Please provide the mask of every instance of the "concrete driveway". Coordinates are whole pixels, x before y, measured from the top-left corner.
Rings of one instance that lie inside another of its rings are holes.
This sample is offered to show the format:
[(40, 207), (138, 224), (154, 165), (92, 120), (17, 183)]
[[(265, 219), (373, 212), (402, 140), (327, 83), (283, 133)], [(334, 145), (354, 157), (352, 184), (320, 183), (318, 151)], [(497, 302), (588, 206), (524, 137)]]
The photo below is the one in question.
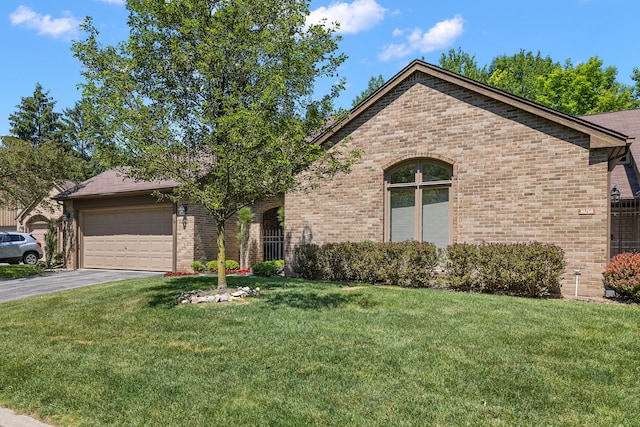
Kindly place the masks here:
[(156, 272), (121, 270), (112, 270), (82, 269), (80, 270), (63, 270), (25, 278), (4, 280), (0, 280), (0, 302), (15, 300), (48, 293), (103, 283), (135, 278), (161, 277), (163, 272)]

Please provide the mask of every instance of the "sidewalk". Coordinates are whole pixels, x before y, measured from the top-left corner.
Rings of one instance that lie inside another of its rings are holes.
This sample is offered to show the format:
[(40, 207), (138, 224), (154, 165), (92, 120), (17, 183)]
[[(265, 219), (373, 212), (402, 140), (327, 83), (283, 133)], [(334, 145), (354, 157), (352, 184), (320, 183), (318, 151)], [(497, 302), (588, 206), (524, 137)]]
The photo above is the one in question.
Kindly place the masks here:
[(54, 427), (52, 426), (41, 422), (32, 418), (28, 417), (24, 415), (19, 415), (8, 409), (0, 407), (0, 427)]

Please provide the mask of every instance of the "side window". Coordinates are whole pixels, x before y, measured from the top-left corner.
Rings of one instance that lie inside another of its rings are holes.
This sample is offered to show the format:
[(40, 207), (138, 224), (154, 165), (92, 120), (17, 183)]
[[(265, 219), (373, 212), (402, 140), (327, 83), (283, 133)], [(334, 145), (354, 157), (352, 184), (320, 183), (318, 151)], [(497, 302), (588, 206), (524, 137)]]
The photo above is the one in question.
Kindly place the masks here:
[(15, 234), (9, 234), (10, 241), (14, 242), (18, 242), (23, 241), (25, 240), (24, 236)]
[(430, 242), (439, 247), (445, 247), (449, 244), (450, 232), (450, 192), (452, 172), (451, 165), (437, 161), (425, 159), (406, 163), (393, 168), (387, 172), (385, 181), (386, 185), (386, 201), (388, 217), (385, 222), (387, 226), (387, 240), (394, 242), (412, 240)]

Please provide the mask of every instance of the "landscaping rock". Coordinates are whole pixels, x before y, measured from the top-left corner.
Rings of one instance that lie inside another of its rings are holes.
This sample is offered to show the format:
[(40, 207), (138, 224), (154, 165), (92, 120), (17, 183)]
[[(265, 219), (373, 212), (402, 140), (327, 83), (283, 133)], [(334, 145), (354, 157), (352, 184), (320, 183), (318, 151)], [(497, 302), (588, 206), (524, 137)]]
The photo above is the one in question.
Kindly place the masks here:
[(260, 289), (258, 288), (252, 289), (248, 287), (244, 287), (240, 288), (229, 288), (221, 290), (215, 289), (207, 291), (197, 290), (188, 291), (181, 294), (178, 300), (180, 304), (189, 303), (194, 304), (214, 302), (216, 303), (227, 302), (243, 298), (254, 297), (258, 297)]

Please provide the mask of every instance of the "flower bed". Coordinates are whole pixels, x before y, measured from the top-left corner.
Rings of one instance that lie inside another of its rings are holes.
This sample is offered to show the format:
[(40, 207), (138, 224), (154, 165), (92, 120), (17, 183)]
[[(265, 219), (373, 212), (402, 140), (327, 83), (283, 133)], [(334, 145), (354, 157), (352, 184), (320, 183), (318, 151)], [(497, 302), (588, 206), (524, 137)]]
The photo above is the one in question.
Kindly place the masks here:
[[(168, 272), (164, 273), (164, 277), (186, 276), (203, 274), (205, 273), (199, 272), (187, 272), (183, 271), (181, 272)], [(250, 269), (237, 269), (235, 270), (226, 270), (226, 274), (248, 275), (252, 273)], [(209, 272), (213, 274), (217, 274), (217, 270)]]

